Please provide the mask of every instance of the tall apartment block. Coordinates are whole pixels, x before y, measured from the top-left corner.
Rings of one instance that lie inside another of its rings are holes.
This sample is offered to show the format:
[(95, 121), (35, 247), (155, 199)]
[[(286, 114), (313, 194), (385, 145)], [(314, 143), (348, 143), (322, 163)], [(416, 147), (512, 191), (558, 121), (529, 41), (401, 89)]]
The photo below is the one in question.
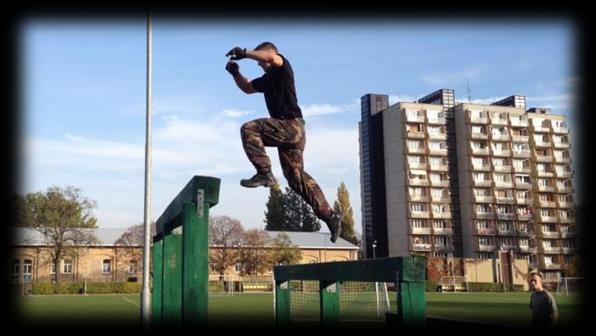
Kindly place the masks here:
[[(556, 278), (575, 253), (575, 232), (573, 190), (571, 177), (569, 133), (563, 116), (554, 115), (547, 109), (532, 108), (527, 111), (524, 96), (511, 96), (490, 105), (454, 104), (453, 90), (442, 89), (412, 103), (402, 102), (387, 107), (386, 96), (369, 94), (362, 97), (362, 120), (360, 124), (363, 222), (363, 236), (366, 257), (372, 257), (372, 245), (376, 241), (375, 256), (392, 256), (419, 253), (435, 256), (469, 257), (487, 259), (498, 257), (502, 254), (527, 260), (532, 268), (540, 268), (547, 278)], [(381, 105), (375, 105), (380, 96)]]

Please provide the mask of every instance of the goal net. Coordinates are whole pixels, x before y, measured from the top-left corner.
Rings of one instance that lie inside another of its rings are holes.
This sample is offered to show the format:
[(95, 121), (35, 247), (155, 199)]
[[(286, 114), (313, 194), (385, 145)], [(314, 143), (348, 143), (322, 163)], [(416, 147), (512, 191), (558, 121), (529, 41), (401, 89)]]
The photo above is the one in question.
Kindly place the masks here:
[(460, 292), (467, 291), (467, 282), (465, 276), (441, 276), (438, 283), (441, 292)]
[[(339, 281), (339, 321), (385, 321), (385, 313), (391, 311), (391, 307), (388, 290), (394, 290), (394, 283), (380, 282)], [(305, 280), (292, 280), (290, 283), (290, 306), (292, 319), (296, 321), (318, 321), (320, 317), (320, 312), (319, 281)], [(394, 292), (391, 296), (395, 296)]]
[(585, 288), (585, 279), (582, 277), (561, 277), (557, 285), (557, 294), (563, 294), (567, 296), (571, 293), (581, 293)]
[(230, 296), (234, 294), (235, 290), (235, 282), (233, 279), (232, 275), (209, 275), (208, 292), (209, 296)]

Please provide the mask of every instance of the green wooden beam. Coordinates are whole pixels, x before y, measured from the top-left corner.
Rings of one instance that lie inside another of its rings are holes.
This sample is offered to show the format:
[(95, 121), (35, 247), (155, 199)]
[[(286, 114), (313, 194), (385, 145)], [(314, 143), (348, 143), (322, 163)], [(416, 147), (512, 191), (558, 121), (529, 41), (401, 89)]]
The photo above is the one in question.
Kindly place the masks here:
[(279, 326), (288, 326), (291, 318), (290, 283), (289, 281), (275, 281), (275, 310), (276, 324)]
[(339, 320), (340, 307), (339, 303), (339, 299), (340, 285), (338, 282), (328, 281), (319, 281), (320, 307), (320, 321), (322, 326), (335, 326)]
[(208, 274), (209, 270), (208, 261), (208, 228), (209, 208), (205, 207), (202, 218), (197, 216), (196, 207), (193, 203), (185, 203), (183, 206), (183, 254), (183, 319), (185, 324), (206, 324), (208, 312)]
[(162, 315), (163, 311), (162, 307), (163, 291), (163, 241), (159, 241), (154, 243), (152, 247), (153, 265), (153, 274), (152, 297), (151, 301), (152, 307), (152, 312), (151, 319), (154, 326), (161, 326), (162, 322)]
[(183, 298), (182, 293), (182, 235), (178, 232), (173, 232), (164, 236), (163, 242), (164, 246), (163, 251), (163, 270), (164, 274), (163, 281), (163, 324), (168, 325), (179, 324), (182, 320), (182, 302)]
[(206, 208), (215, 206), (218, 202), (220, 185), (221, 180), (218, 178), (202, 176), (193, 176), (183, 189), (179, 193), (170, 203), (166, 209), (158, 219), (156, 223), (156, 227), (157, 233), (168, 232), (176, 228), (175, 223), (172, 223), (172, 218), (178, 215), (182, 210), (183, 204), (188, 203), (197, 203), (198, 190), (202, 190), (204, 195), (204, 202), (209, 205)]
[(342, 262), (333, 262), (313, 264), (278, 266), (274, 268), (274, 276), (276, 280), (314, 280), (337, 281), (367, 281), (392, 282), (396, 281), (396, 276), (398, 282), (405, 281), (410, 282), (425, 281), (425, 258), (421, 256), (406, 256), (404, 257), (394, 257)]
[(398, 286), (399, 288), (397, 296), (398, 314), (398, 321), (404, 326), (409, 328), (426, 327), (426, 321), (425, 288), (425, 282), (400, 282)]

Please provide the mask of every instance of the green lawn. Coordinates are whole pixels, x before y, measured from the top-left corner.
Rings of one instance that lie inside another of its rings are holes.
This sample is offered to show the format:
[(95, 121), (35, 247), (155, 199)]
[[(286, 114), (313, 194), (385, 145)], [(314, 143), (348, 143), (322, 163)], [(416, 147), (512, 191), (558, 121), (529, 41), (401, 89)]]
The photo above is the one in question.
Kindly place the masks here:
[[(67, 324), (71, 322), (77, 324), (88, 323), (107, 325), (115, 323), (136, 326), (140, 319), (140, 295), (74, 295), (72, 296), (26, 296), (17, 298), (17, 308), (20, 313), (21, 321), (29, 325), (41, 322)], [(516, 326), (527, 326), (530, 318), (529, 303), (529, 293), (427, 293), (427, 315), (446, 318), (477, 321), (492, 324)], [(236, 324), (274, 325), (272, 294), (237, 294), (233, 296), (211, 297), (209, 303), (209, 321), (229, 324), (232, 319)], [(560, 323), (564, 325), (573, 324), (578, 308), (578, 296), (555, 296), (560, 314)], [(391, 295), (391, 305), (395, 308), (395, 296)], [(310, 306), (315, 310), (318, 304), (311, 302)]]

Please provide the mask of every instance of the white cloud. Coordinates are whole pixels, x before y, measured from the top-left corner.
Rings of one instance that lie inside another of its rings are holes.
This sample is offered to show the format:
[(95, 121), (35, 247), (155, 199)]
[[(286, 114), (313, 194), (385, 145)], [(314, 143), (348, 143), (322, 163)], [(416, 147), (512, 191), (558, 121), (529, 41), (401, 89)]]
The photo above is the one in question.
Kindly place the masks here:
[(226, 117), (233, 118), (238, 118), (244, 116), (250, 115), (254, 113), (254, 111), (250, 111), (237, 109), (224, 109), (221, 114)]
[(325, 115), (347, 113), (352, 113), (359, 110), (360, 106), (360, 100), (358, 99), (351, 103), (345, 104), (313, 104), (309, 105), (301, 106), (302, 113), (304, 117), (311, 117)]

